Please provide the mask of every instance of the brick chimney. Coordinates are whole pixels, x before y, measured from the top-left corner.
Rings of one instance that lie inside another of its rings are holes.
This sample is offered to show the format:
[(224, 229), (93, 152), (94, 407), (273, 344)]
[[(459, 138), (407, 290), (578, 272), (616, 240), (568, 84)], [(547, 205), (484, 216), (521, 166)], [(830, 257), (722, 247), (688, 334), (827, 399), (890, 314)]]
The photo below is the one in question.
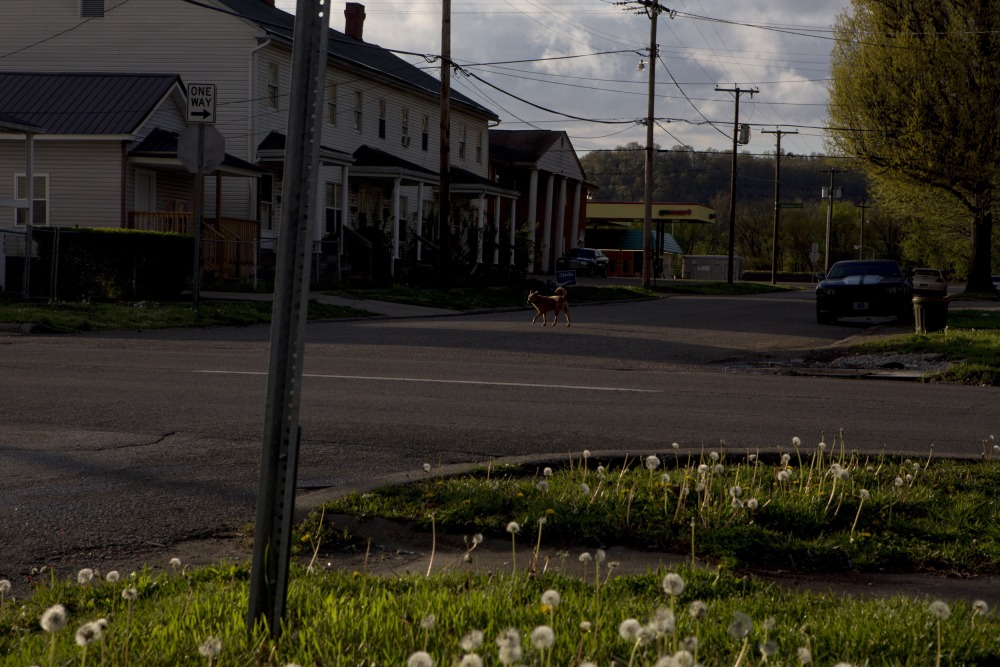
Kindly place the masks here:
[(365, 17), (366, 17), (364, 4), (353, 2), (347, 2), (344, 14), (346, 19), (345, 24), (345, 33), (346, 35), (359, 41), (363, 41), (363, 30)]

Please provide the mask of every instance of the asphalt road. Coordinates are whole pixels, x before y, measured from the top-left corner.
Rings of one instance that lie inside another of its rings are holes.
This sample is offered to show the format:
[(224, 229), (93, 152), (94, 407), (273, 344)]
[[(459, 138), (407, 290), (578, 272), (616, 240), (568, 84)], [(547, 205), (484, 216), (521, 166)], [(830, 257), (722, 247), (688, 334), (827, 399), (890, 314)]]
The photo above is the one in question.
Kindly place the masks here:
[[(983, 439), (998, 431), (998, 389), (884, 381), (778, 376), (737, 370), (737, 360), (795, 357), (808, 350), (874, 331), (871, 322), (826, 326), (816, 325), (810, 292), (728, 298), (677, 297), (645, 302), (572, 307), (573, 327), (530, 327), (530, 311), (427, 318), (310, 323), (301, 412), (303, 435), (299, 473), (299, 491), (350, 486), (432, 464), (483, 462), (496, 457), (550, 454), (561, 460), (569, 451), (664, 453), (676, 441), (683, 451), (725, 445), (729, 451), (781, 448), (797, 435), (808, 446), (842, 431), (848, 447), (868, 452), (903, 451), (925, 456), (932, 444), (936, 455), (977, 455)], [(269, 359), (266, 326), (71, 336), (0, 336), (0, 470), (0, 575), (21, 583), (32, 566), (51, 563), (66, 569), (188, 539), (232, 532), (253, 522)]]

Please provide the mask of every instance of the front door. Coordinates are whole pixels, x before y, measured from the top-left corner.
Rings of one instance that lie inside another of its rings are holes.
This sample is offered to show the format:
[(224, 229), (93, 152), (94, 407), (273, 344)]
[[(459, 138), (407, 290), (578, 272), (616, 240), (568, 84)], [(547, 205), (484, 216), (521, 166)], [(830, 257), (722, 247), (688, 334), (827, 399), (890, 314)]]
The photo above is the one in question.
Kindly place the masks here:
[(156, 199), (156, 175), (154, 171), (140, 170), (136, 170), (135, 183), (135, 210), (140, 211), (153, 211), (157, 210)]

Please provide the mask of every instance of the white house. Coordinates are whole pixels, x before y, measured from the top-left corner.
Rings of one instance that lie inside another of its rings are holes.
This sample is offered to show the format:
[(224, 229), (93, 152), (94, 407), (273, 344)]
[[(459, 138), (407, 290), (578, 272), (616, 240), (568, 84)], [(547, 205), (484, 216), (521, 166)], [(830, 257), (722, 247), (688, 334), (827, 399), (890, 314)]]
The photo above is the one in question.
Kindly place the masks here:
[[(216, 85), (216, 127), (225, 138), (225, 151), (233, 157), (264, 169), (266, 174), (226, 179), (220, 192), (216, 180), (209, 179), (205, 202), (205, 216), (221, 220), (253, 220), (264, 243), (278, 235), (294, 17), (274, 7), (271, 0), (47, 0), (41, 14), (37, 0), (4, 0), (0, 9), (0, 73), (120, 73), (176, 75), (183, 84), (208, 83)], [(413, 241), (418, 235), (435, 243), (436, 225), (423, 225), (434, 218), (439, 163), (439, 80), (380, 46), (363, 41), (364, 5), (347, 3), (344, 32), (330, 28), (322, 135), (320, 198), (326, 215), (316, 223), (315, 240), (329, 240), (335, 252), (352, 246), (341, 238), (367, 237), (356, 249), (381, 238), (394, 259), (419, 252)], [(452, 177), (457, 226), (473, 230), (481, 258), (484, 227), (507, 224), (514, 218), (514, 193), (489, 180), (489, 126), (499, 121), (495, 113), (455, 91), (450, 100)], [(53, 172), (47, 185), (47, 225), (107, 224), (87, 213), (92, 209)], [(158, 176), (135, 184), (124, 195), (126, 207), (135, 207), (137, 198), (158, 204), (153, 213), (177, 213), (159, 208), (166, 199), (160, 191), (169, 185)], [(15, 198), (15, 177), (11, 167), (0, 161), (0, 198)], [(83, 169), (95, 181), (87, 192), (102, 189), (110, 176)], [(170, 216), (144, 215), (142, 224), (159, 229)], [(0, 208), (0, 224), (15, 225), (15, 212)], [(21, 118), (13, 109), (0, 108), (0, 112)], [(178, 133), (182, 125), (159, 128)], [(134, 148), (146, 137), (133, 135)], [(487, 223), (489, 208), (498, 213)]]

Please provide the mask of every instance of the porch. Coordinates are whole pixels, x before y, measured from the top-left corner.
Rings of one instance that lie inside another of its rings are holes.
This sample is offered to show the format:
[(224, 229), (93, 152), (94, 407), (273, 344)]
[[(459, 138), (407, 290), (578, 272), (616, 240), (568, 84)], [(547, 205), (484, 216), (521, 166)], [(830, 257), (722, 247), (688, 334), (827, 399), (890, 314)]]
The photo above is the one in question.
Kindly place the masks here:
[[(215, 218), (205, 217), (202, 222), (201, 239), (201, 265), (203, 276), (207, 274), (224, 281), (253, 280), (260, 263), (260, 226), (258, 221), (227, 217)], [(170, 233), (193, 236), (195, 232), (194, 213), (182, 211), (128, 211), (127, 229)]]

